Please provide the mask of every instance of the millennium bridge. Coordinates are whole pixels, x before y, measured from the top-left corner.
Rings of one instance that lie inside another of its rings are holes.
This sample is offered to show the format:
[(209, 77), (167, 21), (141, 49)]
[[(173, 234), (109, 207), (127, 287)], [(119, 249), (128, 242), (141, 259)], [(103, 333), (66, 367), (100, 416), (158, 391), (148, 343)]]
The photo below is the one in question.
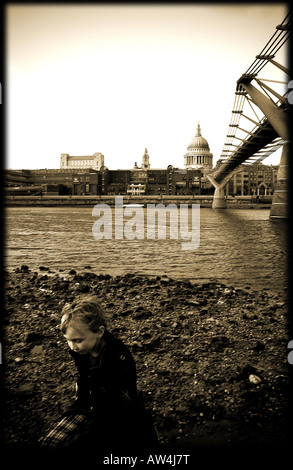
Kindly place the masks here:
[[(226, 209), (225, 187), (239, 165), (260, 162), (277, 150), (282, 147), (282, 151), (277, 176), (277, 181), (274, 192), (270, 214), (270, 219), (287, 219), (289, 214), (288, 203), (289, 151), (290, 132), (289, 123), (290, 105), (293, 101), (290, 97), (290, 88), (293, 88), (293, 80), (290, 82), (289, 71), (284, 64), (285, 60), (281, 63), (279, 57), (284, 51), (283, 47), (290, 36), (290, 12), (281, 24), (276, 26), (275, 32), (247, 70), (237, 81), (232, 115), (223, 149), (218, 164), (211, 172), (206, 175), (215, 188), (212, 208), (217, 209)], [(258, 77), (261, 71), (266, 78)]]

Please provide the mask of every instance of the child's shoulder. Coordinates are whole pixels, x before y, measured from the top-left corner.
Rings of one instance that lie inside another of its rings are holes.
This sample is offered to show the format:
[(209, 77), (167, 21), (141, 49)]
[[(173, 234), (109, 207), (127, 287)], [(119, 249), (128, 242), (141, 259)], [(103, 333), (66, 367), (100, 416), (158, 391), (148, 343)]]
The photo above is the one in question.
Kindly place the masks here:
[(106, 329), (104, 334), (104, 338), (109, 349), (111, 349), (113, 351), (124, 351), (129, 353), (130, 355), (130, 352), (126, 344), (117, 336), (108, 330)]
[(112, 333), (107, 330), (105, 330), (105, 336), (107, 355), (111, 356), (120, 362), (134, 362), (133, 356), (132, 355), (129, 349), (123, 341)]

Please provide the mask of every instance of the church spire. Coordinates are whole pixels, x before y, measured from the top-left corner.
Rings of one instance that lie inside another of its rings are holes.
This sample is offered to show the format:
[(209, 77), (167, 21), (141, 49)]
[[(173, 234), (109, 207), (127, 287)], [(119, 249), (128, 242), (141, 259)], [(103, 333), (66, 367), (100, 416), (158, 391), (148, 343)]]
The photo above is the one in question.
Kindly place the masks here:
[(198, 121), (198, 123), (196, 135), (196, 137), (200, 137), (201, 135), (201, 129), (199, 123)]
[(146, 169), (150, 169), (149, 156), (147, 149), (146, 147), (145, 150), (142, 160), (142, 168)]

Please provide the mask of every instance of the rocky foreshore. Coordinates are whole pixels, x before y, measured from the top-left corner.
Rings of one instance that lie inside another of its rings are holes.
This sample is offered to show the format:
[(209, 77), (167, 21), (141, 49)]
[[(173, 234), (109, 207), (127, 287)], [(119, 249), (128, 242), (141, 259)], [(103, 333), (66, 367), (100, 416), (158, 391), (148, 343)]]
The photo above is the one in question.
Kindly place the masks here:
[(287, 292), (254, 291), (247, 286), (242, 289), (216, 282), (199, 284), (162, 277), (152, 277), (132, 275), (116, 276), (93, 274), (89, 266), (82, 272), (73, 271), (54, 273), (42, 265), (38, 271), (31, 271), (28, 266), (22, 266), (11, 272), (5, 272), (6, 312), (3, 320), (4, 332), (3, 352), (5, 416), (4, 431), (6, 447), (37, 446), (38, 438), (52, 426), (74, 398), (76, 373), (65, 342), (59, 328), (60, 314), (63, 304), (82, 294), (93, 293), (98, 296), (109, 316), (109, 329), (129, 346), (136, 360), (139, 388), (143, 393), (146, 405), (152, 412), (154, 422), (161, 444), (174, 445), (182, 442), (197, 445), (286, 445), (289, 441), (289, 401), (290, 397), (288, 352), (288, 319)]

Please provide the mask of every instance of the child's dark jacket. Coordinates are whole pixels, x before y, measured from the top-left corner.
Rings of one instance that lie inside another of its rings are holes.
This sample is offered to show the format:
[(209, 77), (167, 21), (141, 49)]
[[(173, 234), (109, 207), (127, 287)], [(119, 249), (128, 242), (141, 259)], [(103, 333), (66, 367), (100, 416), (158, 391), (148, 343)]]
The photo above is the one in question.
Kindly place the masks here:
[(101, 440), (107, 445), (123, 447), (148, 446), (155, 445), (156, 438), (149, 413), (145, 409), (142, 401), (138, 394), (136, 384), (136, 369), (134, 359), (125, 344), (105, 329), (104, 337), (106, 344), (96, 363), (91, 364), (88, 354), (83, 355), (70, 351), (78, 370), (79, 376), (77, 382), (77, 399), (68, 412), (73, 413), (81, 411), (90, 414), (93, 418), (93, 431), (99, 441)]

